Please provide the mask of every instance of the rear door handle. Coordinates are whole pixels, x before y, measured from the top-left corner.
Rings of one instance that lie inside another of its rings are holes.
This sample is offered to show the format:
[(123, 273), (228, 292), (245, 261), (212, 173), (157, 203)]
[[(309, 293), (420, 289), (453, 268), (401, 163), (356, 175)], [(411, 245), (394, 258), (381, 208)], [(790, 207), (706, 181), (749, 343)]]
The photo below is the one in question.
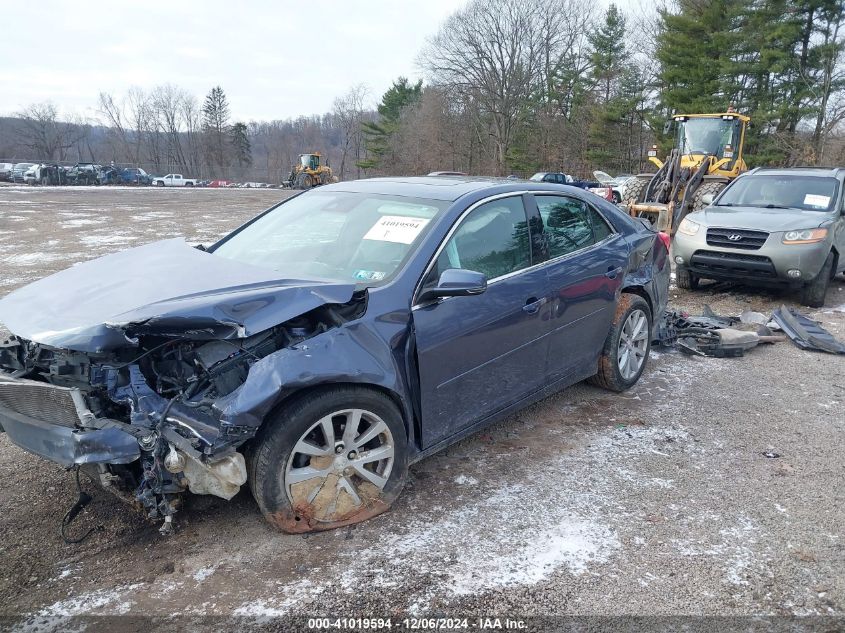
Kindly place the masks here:
[(606, 277), (610, 279), (614, 279), (623, 271), (622, 267), (618, 267), (614, 268), (609, 268), (605, 274)]
[(531, 314), (537, 313), (541, 306), (547, 303), (548, 299), (545, 297), (538, 299), (536, 297), (532, 297), (527, 299), (525, 304), (522, 309), (525, 312)]

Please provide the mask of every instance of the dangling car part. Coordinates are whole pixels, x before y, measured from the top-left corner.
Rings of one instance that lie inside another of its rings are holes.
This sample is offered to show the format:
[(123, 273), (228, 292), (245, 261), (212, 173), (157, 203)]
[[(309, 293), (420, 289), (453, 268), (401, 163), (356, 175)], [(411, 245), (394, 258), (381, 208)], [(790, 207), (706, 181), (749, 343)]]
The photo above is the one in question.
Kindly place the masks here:
[(747, 170), (743, 155), (745, 135), (751, 118), (729, 109), (727, 113), (675, 115), (667, 125), (667, 131), (672, 124), (676, 126), (675, 144), (665, 161), (658, 160), (656, 144), (648, 153), (649, 159), (659, 170), (653, 174), (642, 174), (625, 181), (622, 193), (623, 202), (632, 216), (648, 218), (659, 230), (674, 235), (676, 228), (689, 212), (704, 209), (728, 183)]

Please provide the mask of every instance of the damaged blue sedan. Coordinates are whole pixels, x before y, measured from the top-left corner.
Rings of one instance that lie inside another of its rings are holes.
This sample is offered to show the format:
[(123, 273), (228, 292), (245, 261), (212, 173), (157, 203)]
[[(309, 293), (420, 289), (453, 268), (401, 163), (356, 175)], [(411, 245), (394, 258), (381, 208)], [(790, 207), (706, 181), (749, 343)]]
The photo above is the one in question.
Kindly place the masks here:
[(19, 289), (0, 300), (0, 321), (14, 334), (0, 346), (0, 425), (16, 445), (70, 469), (77, 466), (106, 488), (135, 501), (168, 532), (185, 493), (210, 494), (230, 500), (247, 483), (263, 515), (277, 528), (292, 533), (337, 528), (384, 512), (400, 494), (410, 464), (566, 386), (585, 379), (616, 392), (632, 387), (646, 367), (656, 315), (662, 315), (668, 296), (669, 264), (666, 238), (589, 192), (555, 184), (455, 177), (373, 179), (325, 186), (280, 202), (208, 248), (190, 246), (179, 238), (156, 242), (80, 264)]

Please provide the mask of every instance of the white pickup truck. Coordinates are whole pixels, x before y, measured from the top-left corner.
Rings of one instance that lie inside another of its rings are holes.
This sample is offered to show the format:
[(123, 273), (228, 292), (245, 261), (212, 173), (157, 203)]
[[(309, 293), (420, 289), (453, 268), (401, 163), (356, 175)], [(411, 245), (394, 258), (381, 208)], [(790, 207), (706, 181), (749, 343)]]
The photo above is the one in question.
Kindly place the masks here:
[(176, 187), (183, 186), (191, 187), (196, 186), (197, 182), (196, 179), (191, 179), (185, 178), (180, 174), (168, 174), (168, 175), (153, 178), (152, 185), (161, 187), (168, 186)]

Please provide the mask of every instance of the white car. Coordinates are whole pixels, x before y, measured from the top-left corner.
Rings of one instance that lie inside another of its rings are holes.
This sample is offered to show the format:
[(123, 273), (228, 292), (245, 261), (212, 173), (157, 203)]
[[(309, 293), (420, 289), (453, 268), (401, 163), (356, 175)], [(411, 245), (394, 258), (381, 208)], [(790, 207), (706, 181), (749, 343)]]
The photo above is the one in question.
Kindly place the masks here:
[(195, 179), (184, 178), (182, 174), (168, 174), (164, 176), (155, 178), (151, 181), (153, 185), (161, 187), (179, 187), (183, 186), (188, 187), (193, 187), (197, 185), (197, 180)]
[(605, 198), (610, 199), (607, 194), (607, 189), (610, 188), (612, 192), (612, 201), (616, 204), (620, 204), (622, 200), (622, 187), (627, 180), (631, 177), (630, 175), (618, 176), (615, 178), (603, 171), (597, 170), (593, 172), (595, 178), (601, 185), (601, 187), (588, 189), (592, 192)]

